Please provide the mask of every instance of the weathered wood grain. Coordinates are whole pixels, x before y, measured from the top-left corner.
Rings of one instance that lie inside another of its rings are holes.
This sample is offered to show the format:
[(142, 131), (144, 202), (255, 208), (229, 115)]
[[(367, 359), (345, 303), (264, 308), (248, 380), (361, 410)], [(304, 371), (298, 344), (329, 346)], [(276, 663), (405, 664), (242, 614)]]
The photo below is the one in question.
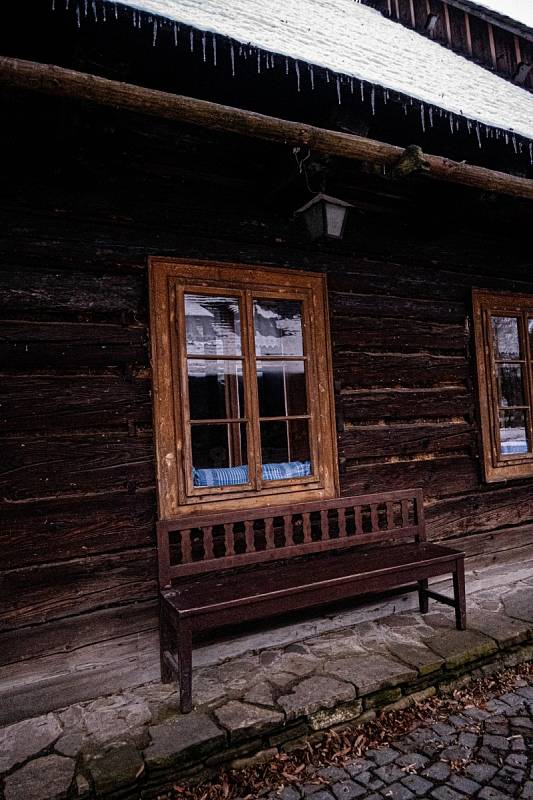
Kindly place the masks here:
[(469, 369), (465, 359), (457, 356), (443, 356), (421, 352), (411, 354), (358, 351), (355, 339), (352, 353), (339, 355), (335, 354), (333, 362), (335, 380), (340, 382), (343, 389), (348, 387), (369, 388), (416, 388), (439, 387), (447, 384), (465, 386), (470, 376)]
[(355, 388), (346, 390), (336, 396), (337, 406), (342, 413), (345, 423), (361, 423), (379, 420), (401, 421), (411, 419), (422, 419), (460, 417), (472, 414), (474, 409), (474, 393), (467, 392), (463, 386), (451, 386), (420, 388), (365, 391)]
[(465, 422), (445, 423), (426, 423), (401, 425), (397, 424), (386, 424), (366, 426), (350, 426), (339, 436), (339, 456), (346, 458), (373, 458), (381, 456), (401, 456), (414, 454), (437, 453), (453, 450), (461, 450), (472, 445), (473, 428)]

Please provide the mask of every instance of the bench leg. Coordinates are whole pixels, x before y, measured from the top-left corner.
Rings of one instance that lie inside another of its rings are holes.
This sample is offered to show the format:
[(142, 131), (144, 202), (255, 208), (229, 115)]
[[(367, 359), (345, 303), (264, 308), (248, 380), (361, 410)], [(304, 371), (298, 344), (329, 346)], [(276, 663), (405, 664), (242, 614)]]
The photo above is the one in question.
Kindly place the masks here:
[(466, 629), (466, 610), (465, 587), (464, 564), (464, 560), (462, 559), (457, 561), (453, 574), (454, 599), (455, 609), (456, 626), (458, 630), (462, 630)]
[(165, 653), (173, 653), (173, 629), (167, 618), (167, 614), (162, 606), (160, 614), (160, 653), (161, 679), (162, 683), (170, 683), (177, 679), (170, 665), (165, 657)]
[(178, 656), (179, 670), (180, 700), (180, 709), (182, 713), (189, 713), (192, 709), (192, 630), (190, 620), (178, 620)]
[(428, 597), (426, 593), (428, 586), (428, 579), (423, 579), (418, 581), (418, 589), (419, 603), (420, 613), (424, 614), (428, 612)]

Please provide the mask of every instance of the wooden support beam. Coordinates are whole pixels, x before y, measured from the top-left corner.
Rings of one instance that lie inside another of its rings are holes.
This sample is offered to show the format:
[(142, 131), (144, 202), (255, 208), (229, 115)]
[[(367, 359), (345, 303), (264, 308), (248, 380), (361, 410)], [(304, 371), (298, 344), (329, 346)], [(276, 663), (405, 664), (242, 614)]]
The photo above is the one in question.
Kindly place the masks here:
[[(401, 157), (403, 148), (364, 137), (325, 129), (310, 125), (281, 119), (212, 102), (173, 94), (112, 80), (59, 67), (0, 56), (0, 86), (38, 92), (48, 95), (81, 100), (115, 108), (200, 126), (213, 130), (247, 136), (290, 146), (308, 146), (313, 153), (326, 153), (332, 156), (390, 166)], [(533, 180), (515, 176), (481, 167), (457, 162), (440, 156), (423, 154), (429, 168), (427, 175), (432, 178), (484, 190), (533, 200)]]

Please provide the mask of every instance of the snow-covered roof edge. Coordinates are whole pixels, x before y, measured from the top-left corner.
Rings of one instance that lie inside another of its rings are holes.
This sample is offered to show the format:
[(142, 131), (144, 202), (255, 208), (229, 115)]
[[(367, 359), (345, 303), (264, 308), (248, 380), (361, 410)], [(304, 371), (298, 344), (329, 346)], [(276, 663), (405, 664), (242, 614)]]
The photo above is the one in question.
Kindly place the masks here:
[[(304, 81), (312, 88), (314, 83), (313, 68), (321, 68), (336, 86), (339, 101), (354, 91), (369, 94), (373, 107), (378, 101), (386, 102), (392, 97), (403, 100), (405, 106), (417, 104), (420, 109), (421, 126), (431, 125), (435, 114), (449, 118), (451, 133), (466, 126), (481, 146), (483, 138), (502, 138), (513, 146), (516, 153), (527, 151), (533, 162), (533, 95), (422, 36), (385, 18), (375, 10), (349, 0), (339, 0), (338, 7), (343, 5), (356, 36), (347, 50), (333, 40), (333, 56), (328, 49), (332, 34), (323, 18), (318, 26), (303, 26), (299, 17), (294, 12), (299, 0), (283, 0), (284, 19), (268, 17), (268, 6), (279, 6), (281, 0), (234, 0), (229, 8), (220, 0), (159, 0), (104, 0), (109, 5), (130, 11), (135, 27), (151, 26), (155, 45), (161, 28), (167, 25), (173, 27), (176, 44), (183, 47), (183, 37), (187, 36), (191, 50), (196, 48), (203, 52), (203, 57), (217, 63), (217, 39), (230, 42), (232, 73), (239, 58), (254, 58), (259, 72), (284, 60), (286, 73), (292, 75), (299, 88)], [(437, 75), (430, 76), (425, 86), (417, 84), (411, 72), (428, 64), (428, 46)], [(328, 5), (324, 0), (307, 0), (314, 9), (323, 12)], [(460, 87), (450, 86), (450, 70), (465, 82)], [(398, 37), (403, 37), (402, 49), (392, 53), (382, 46), (392, 48)], [(325, 40), (317, 50), (313, 35), (318, 29)], [(395, 55), (400, 59), (404, 72), (397, 78)], [(485, 110), (482, 102), (487, 96), (492, 104)], [(480, 82), (486, 97), (480, 100)], [(355, 25), (352, 9), (358, 10)], [(264, 17), (256, 18), (260, 7)], [(410, 37), (407, 48), (405, 35)]]

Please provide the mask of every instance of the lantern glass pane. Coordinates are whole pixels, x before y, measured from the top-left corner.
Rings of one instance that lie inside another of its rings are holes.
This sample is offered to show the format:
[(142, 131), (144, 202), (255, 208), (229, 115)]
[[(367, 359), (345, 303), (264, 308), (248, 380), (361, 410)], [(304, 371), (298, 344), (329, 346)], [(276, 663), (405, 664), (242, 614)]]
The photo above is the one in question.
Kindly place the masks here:
[(326, 215), (327, 235), (334, 238), (342, 238), (343, 227), (347, 209), (343, 206), (327, 202), (325, 204)]

